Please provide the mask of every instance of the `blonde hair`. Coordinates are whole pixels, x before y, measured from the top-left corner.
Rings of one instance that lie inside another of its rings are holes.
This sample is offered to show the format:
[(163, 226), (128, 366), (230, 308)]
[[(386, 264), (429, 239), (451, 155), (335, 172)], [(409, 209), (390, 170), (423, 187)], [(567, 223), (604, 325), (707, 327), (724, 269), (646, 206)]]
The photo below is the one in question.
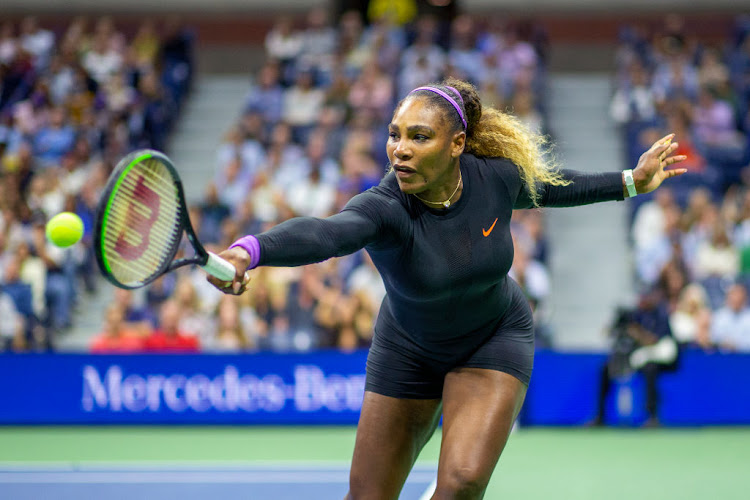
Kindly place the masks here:
[(489, 157), (502, 157), (511, 160), (519, 169), (520, 174), (529, 189), (531, 200), (534, 206), (538, 206), (538, 192), (533, 187), (540, 183), (560, 186), (569, 185), (571, 181), (564, 179), (561, 174), (549, 148), (549, 142), (547, 138), (532, 131), (520, 120), (516, 117), (493, 108), (484, 108), (479, 122), (475, 128), (471, 137), (467, 137), (465, 152), (478, 156)]
[[(483, 107), (475, 87), (467, 82), (449, 77), (441, 85), (434, 85), (451, 94), (455, 94), (450, 87), (459, 92), (464, 106), (467, 125), (466, 130), (467, 138), (464, 152), (480, 157), (507, 158), (516, 165), (523, 180), (529, 188), (530, 197), (534, 206), (539, 206), (538, 193), (534, 187), (540, 184), (548, 184), (558, 186), (570, 185), (571, 181), (564, 179), (559, 170), (559, 166), (551, 153), (549, 139), (531, 130), (519, 119), (515, 116), (491, 107)], [(436, 98), (433, 102), (441, 102), (447, 111), (451, 106), (444, 98)], [(450, 116), (459, 116), (451, 107)], [(457, 127), (462, 127), (461, 123), (456, 121)]]

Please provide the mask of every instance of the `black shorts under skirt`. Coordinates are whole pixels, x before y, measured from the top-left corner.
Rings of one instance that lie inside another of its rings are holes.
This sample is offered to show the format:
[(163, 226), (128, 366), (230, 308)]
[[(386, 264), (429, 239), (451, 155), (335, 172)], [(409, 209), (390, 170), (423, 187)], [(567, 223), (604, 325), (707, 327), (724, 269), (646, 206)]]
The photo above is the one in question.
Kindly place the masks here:
[(395, 341), (390, 336), (400, 334), (393, 332), (376, 332), (367, 360), (367, 373), (365, 390), (392, 397), (408, 399), (441, 399), (445, 375), (456, 368), (469, 367), (491, 369), (510, 374), (528, 386), (532, 372), (534, 355), (534, 341), (533, 318), (528, 302), (518, 286), (513, 286), (514, 293), (511, 304), (492, 332), (476, 347), (468, 339), (447, 358), (443, 355), (439, 361), (409, 348), (408, 344)]

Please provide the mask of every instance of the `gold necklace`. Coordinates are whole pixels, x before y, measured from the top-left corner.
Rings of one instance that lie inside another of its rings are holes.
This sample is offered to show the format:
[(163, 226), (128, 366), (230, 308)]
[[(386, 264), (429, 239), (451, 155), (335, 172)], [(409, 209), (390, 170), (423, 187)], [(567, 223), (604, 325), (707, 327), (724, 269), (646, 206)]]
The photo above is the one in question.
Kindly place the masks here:
[(462, 183), (462, 177), (460, 169), (459, 171), (459, 180), (457, 185), (454, 191), (449, 198), (441, 202), (437, 202), (426, 200), (422, 198), (415, 194), (413, 195), (422, 202), (434, 205), (441, 205), (446, 208), (450, 207), (451, 203), (451, 199), (454, 197)]

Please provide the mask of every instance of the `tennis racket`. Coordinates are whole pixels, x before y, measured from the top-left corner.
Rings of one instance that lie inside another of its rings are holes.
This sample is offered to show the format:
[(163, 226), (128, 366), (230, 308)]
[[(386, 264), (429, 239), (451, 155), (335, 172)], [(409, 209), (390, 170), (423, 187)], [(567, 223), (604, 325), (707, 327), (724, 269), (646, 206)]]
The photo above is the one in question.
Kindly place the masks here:
[[(118, 163), (107, 182), (97, 208), (94, 238), (94, 248), (99, 268), (109, 281), (120, 288), (133, 289), (147, 285), (162, 275), (179, 267), (195, 264), (222, 281), (233, 281), (236, 271), (234, 265), (212, 253), (205, 250), (197, 238), (190, 222), (181, 181), (174, 166), (167, 156), (157, 151), (145, 149), (130, 153)], [(182, 239), (183, 230), (196, 253), (193, 257), (174, 260)]]

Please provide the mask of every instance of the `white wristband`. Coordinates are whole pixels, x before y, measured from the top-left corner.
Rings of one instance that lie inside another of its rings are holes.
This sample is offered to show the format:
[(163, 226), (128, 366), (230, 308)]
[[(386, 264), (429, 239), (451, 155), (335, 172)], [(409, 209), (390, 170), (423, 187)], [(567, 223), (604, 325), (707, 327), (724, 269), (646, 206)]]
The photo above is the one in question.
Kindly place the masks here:
[(633, 173), (632, 169), (628, 169), (623, 171), (623, 175), (627, 191), (630, 198), (634, 197), (638, 194), (634, 182)]

